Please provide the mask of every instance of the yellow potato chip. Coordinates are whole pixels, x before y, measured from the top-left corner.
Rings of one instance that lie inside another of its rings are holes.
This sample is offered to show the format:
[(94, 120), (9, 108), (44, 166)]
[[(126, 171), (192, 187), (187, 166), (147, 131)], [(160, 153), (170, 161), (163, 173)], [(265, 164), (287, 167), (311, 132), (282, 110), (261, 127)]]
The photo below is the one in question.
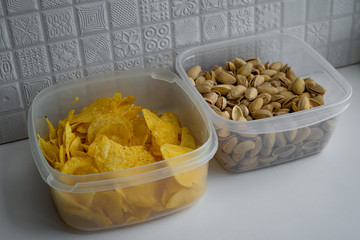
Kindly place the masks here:
[(83, 151), (81, 140), (79, 137), (75, 137), (70, 144), (69, 150), (70, 152), (75, 151)]
[(38, 140), (40, 148), (44, 155), (46, 159), (50, 164), (52, 166), (54, 166), (55, 162), (59, 162), (58, 155), (59, 157), (59, 151), (58, 147), (48, 142), (43, 139), (38, 135)]
[(150, 131), (145, 121), (144, 117), (138, 117), (136, 118), (135, 118), (130, 121), (132, 125), (133, 133), (133, 134), (130, 140), (130, 145), (133, 146), (137, 146), (137, 145), (141, 146), (145, 146), (145, 144), (149, 136), (150, 132)]
[(71, 110), (70, 110), (68, 114), (66, 119), (63, 121), (68, 122), (70, 123), (72, 121), (74, 114), (75, 110), (73, 109)]
[(80, 123), (76, 129), (77, 132), (86, 134), (90, 125), (90, 123), (81, 123), (81, 125)]
[(166, 143), (166, 144), (161, 145), (160, 150), (163, 157), (163, 159), (167, 159), (175, 157), (192, 151), (195, 149), (193, 149), (182, 146), (171, 144)]
[(111, 220), (113, 224), (121, 224), (125, 222), (124, 215), (123, 211), (124, 203), (122, 195), (119, 191), (115, 190), (107, 190), (109, 191), (97, 192), (95, 194), (92, 202), (92, 206), (96, 206), (102, 209), (106, 216)]
[(89, 157), (88, 153), (87, 153), (83, 151), (79, 151), (75, 150), (76, 151), (70, 151), (71, 157)]
[(187, 127), (183, 127), (182, 129), (181, 136), (181, 142), (180, 144), (181, 146), (189, 148), (194, 149), (196, 148), (195, 141), (193, 137), (190, 132), (190, 131)]
[(97, 134), (101, 129), (107, 125), (112, 124), (121, 124), (125, 126), (123, 129), (128, 129), (131, 133), (132, 131), (132, 127), (130, 121), (123, 116), (122, 114), (116, 113), (110, 113), (99, 116), (96, 120), (95, 120), (91, 123), (88, 129), (88, 142), (91, 143), (95, 140)]
[(70, 157), (72, 158), (68, 159), (61, 170), (62, 173), (68, 174), (81, 175), (99, 173), (98, 169), (95, 168), (94, 159), (90, 157)]
[(47, 117), (45, 117), (46, 121), (48, 125), (49, 133), (49, 139), (52, 140), (57, 138), (57, 135), (56, 130), (51, 123)]
[(76, 95), (74, 102), (73, 101), (74, 104), (79, 101), (79, 99)]
[(122, 99), (122, 95), (119, 91), (119, 93), (115, 93), (113, 97), (113, 101), (117, 102), (118, 104)]
[(166, 112), (164, 113), (160, 116), (160, 120), (161, 118), (162, 120), (170, 123), (175, 126), (177, 130), (179, 135), (181, 134), (181, 126), (178, 115), (172, 112)]
[(158, 181), (154, 181), (156, 182), (151, 182), (147, 183), (124, 188), (121, 190), (123, 190), (124, 198), (128, 203), (133, 204), (137, 206), (143, 207), (147, 207), (155, 209), (162, 207), (161, 201), (160, 198), (161, 198), (160, 193), (161, 188), (160, 187)]
[(179, 145), (178, 132), (176, 126), (166, 121), (164, 121), (158, 117), (158, 116), (147, 109), (143, 109), (142, 111), (146, 122), (152, 134), (155, 139), (155, 143), (158, 147), (166, 143), (175, 144)]
[(128, 128), (128, 126), (122, 123), (118, 123), (120, 124), (110, 124), (106, 125), (99, 130), (96, 134), (99, 135), (105, 135), (110, 139), (122, 145), (124, 145), (128, 146), (130, 141), (131, 135), (131, 129)]
[(63, 142), (65, 146), (65, 151), (68, 157), (70, 157), (70, 151), (69, 153), (70, 147), (70, 145), (74, 138), (75, 138), (75, 134), (73, 132), (72, 134), (71, 128), (68, 121), (67, 123), (66, 121), (65, 126), (65, 127), (63, 135)]
[(174, 194), (172, 196), (167, 203), (165, 207), (166, 209), (170, 209), (179, 207), (183, 207), (193, 202), (202, 196), (204, 190), (200, 188), (194, 188), (184, 188), (178, 191)]
[(59, 152), (59, 162), (62, 164), (64, 164), (66, 160), (64, 145), (60, 145)]
[[(143, 146), (129, 146), (131, 147), (121, 145), (107, 138), (107, 137), (103, 135), (98, 137), (94, 143), (89, 147), (89, 153), (93, 152), (95, 160), (96, 165), (100, 172), (107, 172), (125, 169), (139, 166), (155, 162), (154, 157), (148, 152), (147, 152)], [(91, 148), (95, 150), (91, 150)]]
[(146, 219), (151, 214), (151, 210), (150, 208), (142, 207), (136, 207), (136, 209), (129, 214), (127, 214), (126, 223), (137, 222)]
[(133, 119), (137, 117), (138, 117), (139, 112), (141, 112), (142, 108), (140, 106), (136, 105), (131, 105), (131, 106), (128, 111), (124, 114), (124, 117), (128, 119), (129, 120)]

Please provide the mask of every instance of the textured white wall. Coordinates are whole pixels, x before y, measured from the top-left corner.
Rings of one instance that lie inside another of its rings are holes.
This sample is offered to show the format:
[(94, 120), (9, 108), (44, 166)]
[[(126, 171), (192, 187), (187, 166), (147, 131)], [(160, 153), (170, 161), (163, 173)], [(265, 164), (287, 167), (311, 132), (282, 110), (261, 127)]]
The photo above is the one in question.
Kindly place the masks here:
[(26, 128), (26, 114), (32, 100), (39, 91), (56, 83), (103, 72), (149, 66), (161, 66), (174, 70), (175, 54), (186, 48), (206, 43), (271, 31), (282, 32), (297, 36), (308, 43), (336, 67), (353, 63), (360, 62), (360, 0), (226, 0), (0, 0), (0, 144), (27, 137)]

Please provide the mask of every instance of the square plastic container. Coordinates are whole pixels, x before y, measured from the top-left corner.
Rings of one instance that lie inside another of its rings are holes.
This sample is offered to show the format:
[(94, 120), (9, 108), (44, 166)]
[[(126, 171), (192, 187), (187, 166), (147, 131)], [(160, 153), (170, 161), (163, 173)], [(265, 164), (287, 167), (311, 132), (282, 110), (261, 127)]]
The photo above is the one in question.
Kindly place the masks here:
[[(203, 105), (206, 110), (207, 115), (214, 125), (218, 135), (219, 147), (215, 157), (220, 165), (227, 170), (234, 172), (240, 172), (257, 169), (306, 157), (320, 152), (324, 149), (334, 130), (337, 119), (350, 103), (350, 99), (352, 92), (351, 86), (327, 61), (305, 43), (299, 39), (286, 35), (275, 33), (269, 34), (240, 38), (192, 48), (179, 54), (176, 60), (176, 69), (181, 78), (186, 81)], [(291, 66), (297, 77), (305, 78), (310, 77), (323, 86), (327, 91), (324, 97), (325, 105), (280, 116), (244, 122), (229, 120), (217, 114), (205, 101), (201, 95), (189, 80), (186, 72), (195, 65), (200, 65), (203, 71), (209, 71), (216, 65), (225, 67), (225, 63), (235, 58), (248, 59), (254, 57), (259, 57), (262, 63), (280, 61)]]
[[(49, 185), (55, 205), (62, 219), (69, 225), (77, 229), (89, 231), (119, 227), (147, 221), (177, 212), (190, 206), (202, 197), (206, 187), (208, 168), (208, 162), (215, 154), (218, 142), (213, 126), (207, 118), (201, 104), (190, 89), (178, 76), (171, 72), (159, 69), (141, 69), (110, 73), (99, 76), (80, 79), (63, 83), (49, 87), (38, 94), (34, 100), (29, 111), (28, 130), (30, 146), (36, 166), (44, 181)], [(82, 108), (101, 97), (112, 97), (116, 92), (121, 92), (123, 96), (135, 96), (135, 104), (151, 110), (156, 110), (160, 113), (168, 111), (174, 112), (179, 116), (181, 124), (189, 128), (195, 139), (197, 149), (181, 156), (138, 167), (106, 173), (83, 175), (68, 175), (55, 170), (50, 166), (40, 150), (36, 134), (43, 137), (49, 133), (44, 116), (54, 123), (65, 118), (71, 109), (75, 107), (75, 113), (79, 113)], [(74, 102), (76, 96), (80, 99), (75, 105)]]

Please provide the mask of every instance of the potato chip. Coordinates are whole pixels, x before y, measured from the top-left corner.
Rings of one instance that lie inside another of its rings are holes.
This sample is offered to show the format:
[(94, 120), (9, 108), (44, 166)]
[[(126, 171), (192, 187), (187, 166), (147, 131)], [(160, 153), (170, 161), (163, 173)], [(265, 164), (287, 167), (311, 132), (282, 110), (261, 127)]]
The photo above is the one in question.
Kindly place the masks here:
[(170, 123), (175, 126), (177, 130), (179, 135), (181, 134), (181, 125), (179, 119), (179, 118), (176, 113), (170, 112), (166, 112), (164, 113), (160, 116), (160, 120), (161, 118), (162, 120)]
[(129, 214), (127, 214), (126, 223), (137, 222), (146, 219), (151, 214), (151, 210), (150, 208), (142, 207), (136, 207), (136, 209)]
[(128, 128), (128, 126), (122, 123), (118, 124), (110, 124), (106, 125), (99, 130), (97, 134), (98, 135), (105, 135), (110, 139), (115, 142), (119, 143), (119, 144), (128, 146), (130, 142), (131, 134), (131, 129)]
[(66, 159), (64, 145), (60, 145), (59, 152), (59, 162), (62, 164), (64, 164), (66, 160), (64, 159)]
[(196, 148), (195, 141), (193, 137), (190, 132), (190, 131), (187, 127), (183, 127), (181, 133), (181, 142), (180, 144), (181, 146), (189, 148), (194, 149)]
[(149, 136), (150, 132), (150, 131), (145, 121), (145, 118), (143, 117), (137, 117), (139, 118), (135, 118), (130, 121), (132, 125), (133, 133), (133, 134), (130, 140), (130, 145), (133, 146), (139, 145), (140, 146), (145, 146), (145, 144)]
[(81, 175), (99, 173), (98, 169), (93, 166), (95, 166), (94, 161), (94, 159), (90, 157), (70, 157), (72, 158), (68, 159), (61, 170), (62, 173), (69, 174)]
[(78, 125), (76, 129), (77, 132), (82, 133), (87, 133), (88, 129), (90, 125), (90, 123), (82, 123)]
[(79, 101), (79, 99), (76, 95), (74, 102), (73, 101), (74, 104)]
[[(147, 152), (143, 146), (124, 146), (117, 143), (103, 135), (98, 137), (94, 143), (90, 146), (89, 153), (93, 151), (96, 165), (100, 172), (107, 172), (125, 169), (139, 166), (155, 162), (154, 157), (148, 152)], [(91, 150), (92, 147), (95, 150)]]
[(65, 126), (65, 127), (63, 135), (63, 142), (65, 146), (65, 151), (68, 157), (70, 157), (70, 151), (69, 153), (70, 147), (70, 145), (74, 138), (75, 138), (75, 134), (73, 132), (72, 134), (71, 128), (68, 121), (67, 123), (66, 121)]
[(179, 207), (183, 207), (193, 202), (197, 199), (201, 197), (204, 191), (204, 189), (198, 188), (192, 187), (194, 188), (184, 188), (179, 191), (178, 191), (170, 198), (165, 207), (166, 209), (170, 209)]
[(89, 157), (88, 153), (82, 151), (78, 151), (74, 150), (76, 151), (70, 151), (71, 157)]
[(175, 157), (192, 151), (195, 149), (193, 149), (182, 146), (171, 144), (162, 144), (160, 148), (161, 153), (164, 159), (167, 159)]
[(178, 133), (176, 126), (166, 121), (164, 121), (158, 117), (158, 116), (147, 109), (143, 109), (142, 112), (144, 116), (146, 122), (152, 134), (155, 139), (155, 143), (158, 147), (166, 143), (175, 144), (179, 144)]
[(48, 118), (49, 117), (45, 117), (46, 121), (48, 125), (49, 133), (49, 140), (52, 140), (57, 138), (56, 130), (51, 123)]
[(70, 152), (75, 151), (83, 151), (81, 140), (79, 137), (75, 137), (71, 143), (69, 149)]
[(59, 151), (58, 147), (46, 141), (39, 136), (38, 135), (38, 140), (40, 148), (44, 155), (46, 159), (50, 164), (50, 165), (54, 166), (55, 162), (59, 162), (58, 155), (59, 157)]
[(116, 113), (109, 113), (100, 116), (95, 120), (91, 123), (88, 129), (88, 142), (91, 143), (95, 140), (97, 134), (101, 129), (107, 125), (112, 124), (120, 124), (124, 125), (123, 129), (127, 129), (127, 131), (131, 131), (132, 133), (132, 127), (130, 121), (123, 116), (122, 114)]
[(147, 207), (155, 209), (162, 207), (161, 200), (160, 191), (161, 189), (158, 182), (156, 180), (155, 182), (151, 182), (147, 183), (124, 188), (122, 189), (124, 194), (124, 199), (129, 203), (142, 207)]
[(138, 117), (139, 112), (141, 112), (142, 108), (140, 106), (136, 105), (131, 105), (131, 106), (128, 111), (124, 114), (124, 117), (128, 119), (129, 120), (133, 119), (137, 117)]
[(95, 194), (92, 202), (92, 206), (96, 206), (102, 209), (106, 216), (111, 220), (113, 224), (121, 224), (125, 222), (124, 214), (123, 211), (123, 207), (124, 203), (123, 200), (122, 195), (119, 191), (113, 190), (108, 190), (110, 191), (96, 192)]

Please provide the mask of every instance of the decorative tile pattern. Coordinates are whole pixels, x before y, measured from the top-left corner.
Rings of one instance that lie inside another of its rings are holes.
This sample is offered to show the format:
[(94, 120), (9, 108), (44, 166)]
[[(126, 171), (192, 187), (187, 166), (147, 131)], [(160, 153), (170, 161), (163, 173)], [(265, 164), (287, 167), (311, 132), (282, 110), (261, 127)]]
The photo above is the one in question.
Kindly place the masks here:
[(254, 7), (250, 7), (246, 8), (242, 8), (237, 10), (233, 10), (229, 12), (229, 30), (230, 36), (238, 36), (246, 34), (253, 33), (254, 31)]
[(193, 18), (189, 18), (178, 20), (173, 22), (174, 35), (175, 47), (181, 47), (192, 44), (201, 42), (200, 41), (200, 25), (198, 16)]
[(326, 45), (328, 40), (329, 32), (329, 22), (327, 21), (323, 21), (325, 22), (321, 22), (310, 24), (307, 25), (307, 36), (306, 41), (309, 45), (314, 47), (324, 45)]
[(218, 39), (225, 38), (227, 35), (227, 21), (226, 12), (221, 12), (217, 14), (207, 15), (202, 18), (203, 28), (203, 38), (205, 41)]
[(12, 53), (8, 52), (3, 52), (5, 53), (0, 53), (0, 83), (2, 83), (16, 80), (17, 78), (15, 70), (15, 67), (13, 59)]
[(118, 32), (113, 33), (112, 36), (114, 51), (115, 60), (116, 59), (120, 59), (137, 55), (142, 54), (141, 40), (140, 28), (135, 28), (137, 29), (126, 30)]
[(48, 8), (62, 6), (69, 5), (71, 4), (71, 0), (40, 0), (41, 9), (42, 8)]
[(301, 26), (297, 26), (283, 29), (282, 30), (281, 32), (298, 38), (302, 40), (304, 40), (305, 33), (305, 29), (304, 25), (299, 25)]
[(171, 35), (170, 24), (168, 23), (163, 23), (165, 24), (154, 25), (148, 26), (143, 28), (144, 47), (144, 51), (147, 53), (152, 53), (157, 51), (166, 50), (171, 48)]
[(327, 46), (325, 45), (326, 46), (322, 46), (314, 48), (322, 57), (327, 58), (327, 54), (328, 50), (327, 51)]
[(256, 31), (260, 31), (267, 30), (279, 27), (280, 25), (281, 8), (280, 3), (269, 3), (271, 4), (260, 5), (256, 7), (255, 12), (255, 27)]
[(7, 114), (0, 117), (0, 144), (17, 140), (22, 139), (27, 137), (27, 123), (24, 110), (22, 112)]
[(7, 49), (11, 48), (10, 47), (9, 37), (8, 32), (6, 28), (5, 20), (4, 19), (0, 19), (0, 50)]
[(48, 39), (51, 40), (68, 37), (72, 37), (76, 35), (76, 31), (74, 17), (73, 12), (71, 7), (69, 8), (65, 8), (57, 10), (50, 11), (43, 13), (43, 17), (45, 25), (46, 33)]
[(192, 15), (198, 13), (198, 1), (196, 0), (172, 0), (171, 6), (172, 8), (172, 15), (174, 18), (179, 17), (187, 16)]
[(339, 41), (343, 40), (350, 39), (351, 35), (352, 25), (352, 18), (351, 16), (343, 18), (335, 19), (334, 19), (331, 24), (331, 36), (330, 41), (334, 42), (335, 41)]
[(41, 75), (41, 74), (50, 72), (49, 67), (48, 60), (46, 56), (46, 51), (45, 47), (41, 46), (42, 47), (36, 47), (18, 50), (15, 52), (16, 60), (21, 77), (24, 78), (32, 77), (37, 75)]
[(29, 45), (32, 44), (40, 43), (44, 41), (43, 34), (41, 28), (40, 22), (40, 18), (38, 14), (33, 14), (31, 15), (26, 15), (24, 16), (16, 17), (9, 19), (9, 24), (13, 42), (16, 47)]
[(108, 30), (108, 24), (105, 16), (107, 15), (105, 11), (105, 3), (91, 3), (93, 4), (83, 5), (77, 6), (76, 8), (79, 21), (80, 32), (81, 34), (88, 33), (105, 30)]
[(54, 78), (55, 83), (58, 83), (67, 81), (72, 80), (83, 77), (83, 75), (81, 71), (79, 70), (73, 70), (75, 71), (66, 72), (58, 74), (55, 75)]
[(8, 13), (9, 14), (14, 14), (18, 13), (27, 12), (38, 9), (37, 1), (35, 0), (5, 0), (6, 5)]
[(0, 86), (0, 112), (4, 112), (6, 111), (18, 109), (22, 107), (21, 104), (19, 88), (18, 83), (12, 83), (14, 84), (4, 85)]
[(140, 0), (140, 11), (142, 22), (143, 23), (153, 23), (161, 21), (168, 20), (169, 18), (169, 7), (168, 0)]
[(4, 11), (0, 2), (0, 16), (4, 16)]
[(113, 29), (114, 28), (124, 28), (133, 26), (139, 24), (139, 18), (137, 2), (136, 0), (116, 0), (118, 1), (109, 2), (110, 8), (110, 16)]
[(246, 6), (253, 4), (254, 4), (254, 1), (256, 0), (228, 0), (228, 3), (230, 7)]
[(144, 66), (144, 61), (142, 57), (139, 58), (131, 59), (130, 59), (119, 62), (116, 63), (116, 70), (125, 70), (139, 68), (143, 68)]
[(344, 65), (344, 62), (347, 62), (349, 58), (350, 46), (350, 42), (348, 41), (343, 41), (332, 44), (330, 44), (328, 56), (328, 59), (331, 64), (336, 67), (339, 67)]
[(222, 10), (226, 8), (226, 0), (199, 0), (200, 2), (201, 12), (204, 13), (211, 11), (215, 11)]
[(354, 0), (333, 0), (334, 2), (333, 1), (332, 15), (336, 15), (347, 14), (352, 13), (354, 6)]
[(109, 35), (105, 34), (107, 35), (101, 35), (89, 37), (82, 39), (82, 44), (85, 62), (88, 66), (90, 64), (101, 63), (105, 61), (111, 60), (110, 51), (110, 40)]
[(45, 77), (47, 78), (43, 78), (30, 81), (25, 81), (23, 84), (23, 92), (25, 100), (25, 103), (28, 105), (26, 106), (30, 106), (33, 100), (39, 92), (48, 87), (51, 85), (51, 81), (50, 77)]
[(58, 43), (52, 44), (49, 47), (50, 54), (52, 63), (53, 71), (57, 71), (66, 69), (80, 66), (80, 61), (79, 48), (77, 40), (72, 40), (68, 41), (63, 41)]
[(114, 71), (113, 64), (105, 64), (107, 65), (103, 65), (92, 67), (90, 67), (86, 69), (86, 73), (88, 76), (97, 75), (103, 73), (110, 72)]
[(321, 19), (329, 17), (330, 13), (330, 10), (331, 0), (318, 0), (314, 1), (309, 0), (308, 3), (308, 19), (311, 20)]
[(145, 57), (145, 67), (159, 67), (168, 69), (172, 70), (173, 68), (173, 59), (172, 52), (164, 52), (166, 53), (162, 53), (148, 56)]
[(305, 22), (306, 2), (305, 0), (288, 0), (283, 3), (283, 22), (284, 26), (292, 26), (300, 24), (302, 24)]

